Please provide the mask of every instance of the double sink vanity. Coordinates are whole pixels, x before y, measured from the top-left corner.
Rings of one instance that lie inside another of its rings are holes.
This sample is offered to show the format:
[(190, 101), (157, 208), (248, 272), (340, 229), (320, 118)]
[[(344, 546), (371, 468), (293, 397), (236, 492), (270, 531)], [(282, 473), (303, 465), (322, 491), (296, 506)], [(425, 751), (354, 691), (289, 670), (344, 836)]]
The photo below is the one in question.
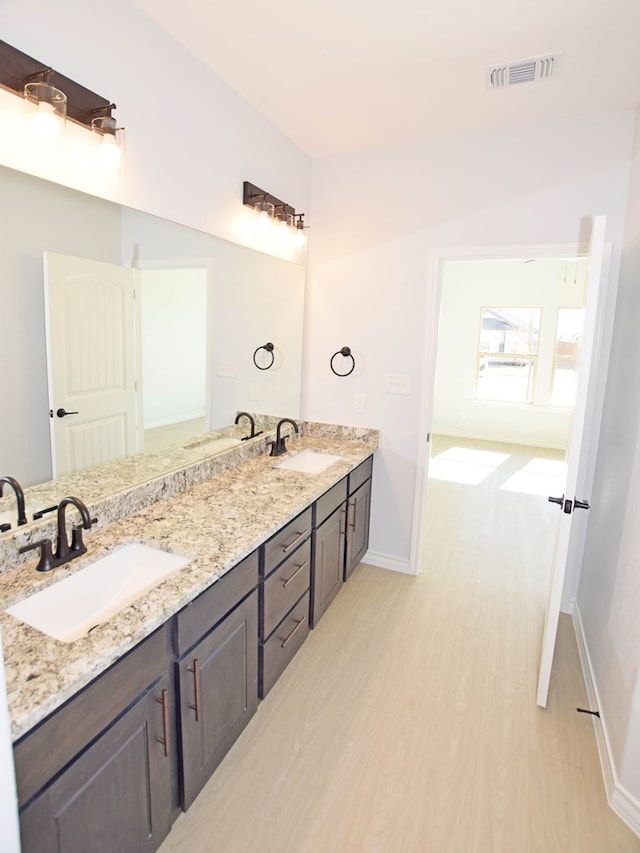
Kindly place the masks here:
[(33, 553), (17, 558), (18, 549), (54, 532), (52, 519), (0, 537), (0, 597), (7, 683), (17, 777), (23, 850), (139, 853), (157, 849), (180, 811), (189, 807), (367, 550), (373, 453), (377, 445), (377, 431), (300, 422), (300, 436), (291, 436), (286, 454), (276, 458), (267, 455), (270, 433), (88, 504), (98, 523), (85, 534), (86, 554), (50, 573), (36, 573)]

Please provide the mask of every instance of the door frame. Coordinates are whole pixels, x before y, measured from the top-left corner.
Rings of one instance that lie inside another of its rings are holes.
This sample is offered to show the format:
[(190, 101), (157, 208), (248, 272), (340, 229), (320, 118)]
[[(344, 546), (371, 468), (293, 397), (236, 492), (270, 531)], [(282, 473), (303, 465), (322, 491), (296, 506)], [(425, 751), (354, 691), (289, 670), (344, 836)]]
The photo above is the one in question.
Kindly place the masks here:
[[(525, 244), (498, 246), (437, 248), (431, 250), (427, 277), (428, 289), (426, 304), (425, 335), (422, 363), (423, 367), (423, 382), (418, 429), (418, 449), (409, 565), (413, 574), (419, 574), (425, 549), (422, 519), (427, 508), (428, 494), (427, 482), (431, 443), (425, 439), (432, 431), (438, 346), (438, 336), (444, 267), (448, 261), (501, 260), (514, 260), (522, 258), (556, 259), (571, 256), (587, 256), (588, 243), (575, 243)], [(606, 308), (599, 317), (600, 359), (598, 372), (596, 397), (591, 411), (587, 413), (585, 424), (588, 478), (585, 486), (590, 493), (593, 482), (612, 335), (617, 283), (609, 279), (611, 244), (605, 243), (601, 304)], [(587, 526), (586, 518), (580, 528), (577, 546), (571, 555), (562, 600), (561, 611), (571, 613), (576, 597)]]

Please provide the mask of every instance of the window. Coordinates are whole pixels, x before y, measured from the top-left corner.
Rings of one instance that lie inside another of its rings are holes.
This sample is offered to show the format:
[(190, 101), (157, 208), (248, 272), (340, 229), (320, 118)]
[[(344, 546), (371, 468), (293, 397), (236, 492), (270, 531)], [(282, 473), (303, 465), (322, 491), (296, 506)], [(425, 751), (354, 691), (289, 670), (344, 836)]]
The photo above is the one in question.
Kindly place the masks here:
[(551, 405), (563, 407), (572, 407), (575, 402), (577, 382), (577, 362), (584, 321), (584, 308), (560, 308), (558, 312), (555, 343), (551, 400)]
[(526, 403), (532, 402), (533, 387), (537, 364), (540, 325), (542, 312), (540, 308), (489, 307), (481, 309), (476, 388), (476, 398), (484, 400)]

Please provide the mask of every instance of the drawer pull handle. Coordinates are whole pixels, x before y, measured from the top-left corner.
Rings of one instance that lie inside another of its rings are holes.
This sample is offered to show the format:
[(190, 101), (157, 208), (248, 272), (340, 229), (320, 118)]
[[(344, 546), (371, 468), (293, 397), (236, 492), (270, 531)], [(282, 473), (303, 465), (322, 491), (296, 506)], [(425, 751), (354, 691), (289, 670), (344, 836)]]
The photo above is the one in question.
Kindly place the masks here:
[(282, 584), (283, 589), (286, 589), (289, 584), (297, 577), (304, 568), (308, 565), (308, 561), (305, 561), (302, 565), (297, 566), (296, 570), (289, 578), (285, 579), (281, 578)]
[(200, 717), (200, 671), (198, 659), (194, 659), (193, 663), (193, 667), (189, 667), (188, 671), (193, 673), (194, 679), (194, 704), (189, 703), (187, 706), (195, 712), (195, 721), (199, 723)]
[(163, 728), (164, 738), (156, 737), (156, 741), (164, 746), (164, 756), (168, 758), (169, 752), (169, 718), (168, 695), (167, 689), (163, 689), (161, 697), (154, 700), (163, 706)]
[(286, 638), (281, 638), (281, 647), (283, 650), (293, 637), (298, 630), (307, 620), (303, 617), (302, 619), (298, 620), (295, 626)]
[(353, 510), (352, 514), (347, 511), (347, 517), (349, 520), (350, 514), (354, 520), (348, 522), (348, 527), (355, 531), (356, 525), (355, 510), (356, 506), (356, 502), (355, 501), (351, 502), (348, 502), (348, 509)]
[(283, 553), (286, 553), (296, 546), (296, 545), (310, 533), (308, 528), (301, 533), (297, 533), (292, 541), (285, 545), (281, 545)]

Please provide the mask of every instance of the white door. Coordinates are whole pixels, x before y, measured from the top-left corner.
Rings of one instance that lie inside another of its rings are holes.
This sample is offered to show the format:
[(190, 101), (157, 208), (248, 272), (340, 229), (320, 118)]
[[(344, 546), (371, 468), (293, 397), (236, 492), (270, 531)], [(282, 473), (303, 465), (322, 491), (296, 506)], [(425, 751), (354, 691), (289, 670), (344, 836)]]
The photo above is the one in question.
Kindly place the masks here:
[(85, 259), (44, 252), (45, 308), (53, 473), (55, 477), (124, 457), (136, 451), (136, 424), (134, 352), (134, 304), (132, 271), (119, 266)]
[(584, 439), (586, 415), (592, 410), (596, 379), (594, 367), (597, 362), (603, 318), (603, 290), (601, 286), (606, 216), (596, 216), (593, 221), (589, 253), (588, 282), (584, 329), (580, 350), (577, 394), (569, 446), (566, 462), (566, 476), (564, 496), (551, 496), (561, 513), (555, 549), (541, 650), (537, 696), (537, 705), (546, 707), (563, 589), (570, 555), (577, 553), (576, 540), (578, 533), (577, 526), (574, 522), (574, 511), (585, 512), (588, 508), (588, 496), (578, 492), (584, 483), (588, 462)]

